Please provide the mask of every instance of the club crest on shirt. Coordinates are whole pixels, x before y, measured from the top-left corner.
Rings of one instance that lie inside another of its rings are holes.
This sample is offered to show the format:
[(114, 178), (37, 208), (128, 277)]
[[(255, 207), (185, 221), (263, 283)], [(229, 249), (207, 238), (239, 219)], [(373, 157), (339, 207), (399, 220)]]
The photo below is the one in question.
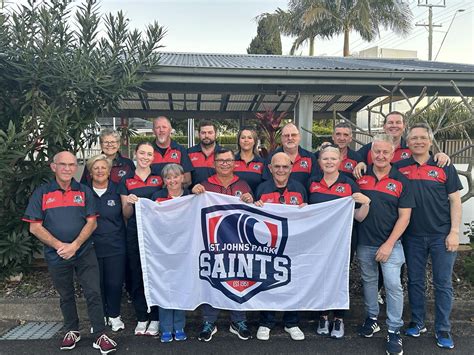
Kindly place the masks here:
[(435, 178), (437, 178), (439, 175), (437, 171), (435, 170), (431, 170), (428, 172), (428, 176)]
[(354, 168), (353, 163), (351, 162), (347, 162), (344, 164), (344, 168), (347, 170), (348, 170), (352, 171)]
[(237, 190), (234, 195), (235, 197), (239, 197), (239, 199), (242, 195), (242, 192), (239, 190)]
[(159, 182), (158, 178), (152, 178), (150, 182), (152, 184), (157, 185)]
[(294, 205), (298, 205), (298, 200), (296, 196), (291, 196), (290, 199), (290, 204)]
[(302, 160), (300, 163), (300, 167), (304, 168), (308, 168), (308, 162), (306, 160)]
[(396, 185), (393, 183), (388, 183), (386, 187), (389, 190), (393, 192), (396, 191)]
[(345, 187), (343, 186), (337, 186), (335, 190), (336, 192), (340, 193), (344, 193), (345, 191)]
[(117, 176), (121, 178), (126, 175), (126, 171), (124, 170), (119, 170), (117, 174)]
[(176, 152), (172, 152), (174, 153), (171, 153), (170, 157), (172, 158), (170, 159), (176, 159), (174, 160), (178, 159), (178, 154)]
[(402, 152), (400, 156), (402, 160), (403, 159), (408, 159), (410, 156), (408, 152)]
[(83, 199), (82, 196), (78, 195), (75, 195), (73, 199), (73, 202), (77, 204), (79, 204), (83, 203)]
[(107, 204), (109, 207), (114, 207), (116, 205), (115, 200), (109, 200), (108, 199)]
[(257, 171), (259, 171), (261, 168), (261, 166), (256, 164), (254, 166), (253, 164), (253, 169)]

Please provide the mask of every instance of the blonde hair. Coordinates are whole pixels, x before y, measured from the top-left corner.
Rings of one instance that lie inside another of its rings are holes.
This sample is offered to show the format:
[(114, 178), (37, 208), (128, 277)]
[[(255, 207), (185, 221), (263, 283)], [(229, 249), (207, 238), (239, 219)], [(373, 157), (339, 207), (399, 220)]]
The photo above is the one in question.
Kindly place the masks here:
[(99, 154), (88, 159), (86, 165), (89, 172), (91, 172), (93, 166), (96, 162), (101, 161), (105, 161), (109, 170), (110, 171), (112, 167), (112, 161), (108, 159), (106, 155), (104, 154)]

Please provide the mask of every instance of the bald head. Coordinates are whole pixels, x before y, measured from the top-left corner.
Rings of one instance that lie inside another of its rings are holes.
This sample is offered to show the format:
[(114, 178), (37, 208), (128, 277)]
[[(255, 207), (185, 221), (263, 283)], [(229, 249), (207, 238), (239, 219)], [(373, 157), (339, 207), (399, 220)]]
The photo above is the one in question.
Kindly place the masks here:
[(276, 165), (281, 164), (291, 165), (291, 160), (289, 156), (286, 153), (282, 152), (278, 152), (272, 156), (271, 163), (272, 165)]
[(63, 151), (58, 153), (53, 157), (53, 161), (50, 165), (51, 169), (55, 174), (56, 180), (60, 186), (64, 189), (68, 187), (77, 170), (77, 160), (75, 156), (71, 153), (67, 151)]
[(54, 155), (53, 159), (53, 163), (57, 163), (62, 160), (66, 159), (67, 160), (74, 160), (74, 161), (77, 165), (77, 158), (71, 152), (67, 151), (63, 151)]
[(290, 158), (285, 152), (280, 152), (273, 155), (269, 168), (272, 174), (276, 187), (286, 187), (291, 173), (292, 164)]

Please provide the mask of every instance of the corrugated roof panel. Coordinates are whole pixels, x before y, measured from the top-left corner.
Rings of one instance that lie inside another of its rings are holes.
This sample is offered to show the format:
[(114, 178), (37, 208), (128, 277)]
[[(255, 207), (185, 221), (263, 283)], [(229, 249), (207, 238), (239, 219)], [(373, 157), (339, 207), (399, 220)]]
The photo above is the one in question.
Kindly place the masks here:
[(176, 100), (184, 100), (184, 94), (180, 93), (173, 93), (172, 96), (173, 101)]
[(289, 103), (283, 103), (278, 107), (278, 111), (288, 111), (288, 110), (291, 106), (293, 104)]
[(313, 110), (315, 111), (319, 111), (327, 104), (323, 103), (314, 103), (313, 106)]
[(186, 94), (186, 100), (197, 100), (197, 96), (199, 95), (195, 94), (191, 93), (192, 94)]
[(250, 102), (245, 103), (241, 103), (229, 102), (227, 105), (227, 111), (246, 111), (248, 110), (250, 106)]
[(266, 95), (265, 94), (264, 101), (279, 102), (282, 98), (282, 96), (276, 95)]
[(219, 94), (202, 94), (201, 96), (201, 100), (203, 101), (208, 100), (221, 100), (221, 95)]
[(169, 102), (165, 101), (149, 101), (149, 103), (150, 109), (163, 110), (168, 110), (170, 109)]
[(344, 111), (353, 104), (351, 103), (336, 103), (332, 105), (326, 110), (328, 111), (334, 111), (332, 110), (340, 111)]
[(173, 101), (173, 109), (177, 111), (179, 111), (184, 110), (184, 101)]
[(121, 109), (136, 110), (142, 110), (143, 108), (143, 107), (140, 101), (135, 101), (123, 100), (122, 102), (121, 100), (120, 107)]
[(357, 96), (345, 95), (340, 98), (339, 98), (338, 102), (353, 102), (358, 100), (363, 96)]
[(313, 97), (313, 101), (316, 102), (326, 102), (331, 100), (334, 96), (335, 95), (316, 95)]
[(231, 95), (229, 101), (252, 101), (254, 97), (254, 95)]
[(168, 100), (168, 93), (162, 93), (152, 92), (148, 92), (148, 98), (151, 99), (155, 99)]
[(271, 102), (263, 101), (259, 106), (257, 109), (257, 111), (261, 111), (272, 110), (275, 108), (278, 103), (274, 102)]
[(220, 103), (208, 102), (201, 102), (200, 109), (205, 111), (209, 110), (210, 111), (219, 111), (220, 109)]
[(186, 109), (189, 110), (197, 110), (197, 102), (195, 101), (187, 101), (186, 104)]

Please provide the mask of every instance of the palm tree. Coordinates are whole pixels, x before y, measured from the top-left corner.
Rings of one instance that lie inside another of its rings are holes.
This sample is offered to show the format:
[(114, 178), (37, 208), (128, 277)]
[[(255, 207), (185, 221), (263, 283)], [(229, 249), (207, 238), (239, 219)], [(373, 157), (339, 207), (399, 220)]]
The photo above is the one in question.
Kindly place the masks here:
[(349, 45), (349, 36), (351, 31), (355, 31), (359, 33), (362, 38), (367, 41), (372, 41), (379, 33), (380, 27), (388, 28), (398, 34), (407, 35), (410, 31), (412, 27), (412, 14), (408, 4), (399, 0), (290, 0), (288, 5), (290, 13), (301, 14), (299, 26), (303, 29), (311, 28), (315, 25), (319, 25), (327, 23), (331, 23), (329, 34), (333, 35), (343, 33), (344, 39), (343, 56), (350, 56)]

